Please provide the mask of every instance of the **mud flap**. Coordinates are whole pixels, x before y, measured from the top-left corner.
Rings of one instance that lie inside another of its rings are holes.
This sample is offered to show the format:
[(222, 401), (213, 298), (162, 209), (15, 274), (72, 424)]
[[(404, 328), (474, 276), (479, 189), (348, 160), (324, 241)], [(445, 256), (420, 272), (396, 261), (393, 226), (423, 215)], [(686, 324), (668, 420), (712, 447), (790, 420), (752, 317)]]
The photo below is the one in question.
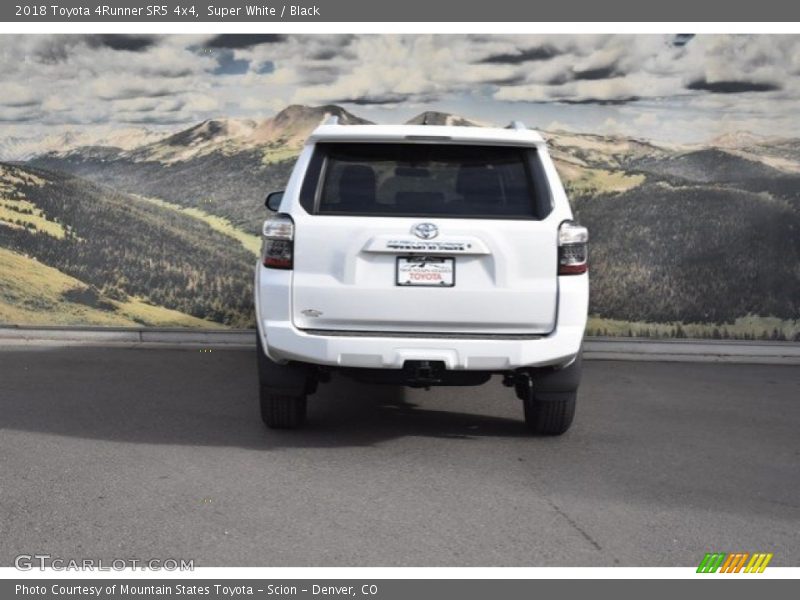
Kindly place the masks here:
[(533, 387), (537, 395), (543, 394), (567, 392), (575, 392), (578, 388), (580, 383), (582, 368), (582, 355), (580, 352), (574, 362), (565, 368), (557, 370), (542, 370), (533, 372)]
[(574, 393), (579, 387), (582, 369), (582, 356), (580, 353), (573, 363), (562, 369), (541, 369), (523, 370), (517, 373), (514, 382), (515, 391), (518, 398), (525, 400), (535, 395), (536, 399), (542, 401), (563, 399), (564, 394)]
[(259, 382), (262, 388), (268, 388), (271, 393), (292, 396), (299, 396), (315, 393), (317, 380), (307, 365), (297, 363), (279, 364), (274, 362), (266, 356), (261, 343), (260, 337), (257, 333), (258, 342), (257, 346), (257, 359)]

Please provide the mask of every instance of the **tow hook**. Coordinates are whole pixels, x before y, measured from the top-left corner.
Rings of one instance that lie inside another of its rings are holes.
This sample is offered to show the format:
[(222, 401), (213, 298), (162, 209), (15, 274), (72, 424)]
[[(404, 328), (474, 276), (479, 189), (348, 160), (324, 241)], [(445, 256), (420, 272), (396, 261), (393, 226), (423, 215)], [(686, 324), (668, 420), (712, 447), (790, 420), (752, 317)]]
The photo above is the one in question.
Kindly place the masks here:
[(442, 383), (442, 374), (445, 370), (445, 366), (443, 361), (436, 361), (421, 360), (417, 361), (405, 361), (403, 368), (406, 373), (407, 382), (411, 387), (422, 388), (429, 390), (432, 385), (436, 385)]

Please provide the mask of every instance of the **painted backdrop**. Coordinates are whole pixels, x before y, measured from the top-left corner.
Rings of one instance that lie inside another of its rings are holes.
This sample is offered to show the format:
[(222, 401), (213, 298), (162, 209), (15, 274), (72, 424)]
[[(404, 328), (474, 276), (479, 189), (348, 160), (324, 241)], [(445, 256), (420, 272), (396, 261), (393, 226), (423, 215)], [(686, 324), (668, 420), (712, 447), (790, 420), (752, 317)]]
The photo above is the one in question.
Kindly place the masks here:
[(412, 122), (503, 125), (515, 118), (541, 130), (548, 140), (580, 221), (590, 228), (592, 288), (590, 334), (800, 340), (800, 56), (800, 36), (668, 36), (293, 36), (269, 35), (163, 36), (129, 35), (0, 37), (0, 324), (226, 327), (252, 327), (251, 283), (266, 192), (282, 188), (306, 136), (322, 120), (335, 113), (343, 123)]

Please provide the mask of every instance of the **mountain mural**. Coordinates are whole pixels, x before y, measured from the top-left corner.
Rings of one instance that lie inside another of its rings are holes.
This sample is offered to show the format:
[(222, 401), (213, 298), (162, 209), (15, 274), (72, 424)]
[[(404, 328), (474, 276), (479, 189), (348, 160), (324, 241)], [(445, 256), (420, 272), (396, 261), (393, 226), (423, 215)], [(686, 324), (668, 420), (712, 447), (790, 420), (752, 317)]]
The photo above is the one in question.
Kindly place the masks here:
[[(310, 131), (333, 114), (345, 125), (370, 122), (334, 105), (314, 107), (292, 105), (266, 120), (214, 118), (174, 132), (128, 131), (115, 137), (65, 136), (60, 146), (50, 139), (34, 143), (0, 145), (0, 158), (6, 159), (0, 177), (0, 257), (31, 262), (31, 272), (50, 269), (74, 280), (72, 293), (56, 295), (50, 311), (26, 312), (24, 289), (0, 294), (0, 321), (92, 321), (97, 315), (75, 316), (83, 297), (106, 317), (151, 324), (251, 326), (250, 286), (265, 193), (284, 187), (296, 157)], [(800, 339), (800, 140), (767, 138), (737, 131), (699, 145), (666, 146), (642, 139), (565, 131), (544, 131), (578, 217), (591, 231), (592, 299), (590, 333), (612, 335), (687, 336)], [(427, 111), (408, 121), (415, 123), (481, 126), (479, 122), (450, 113)], [(151, 308), (150, 320), (124, 306), (127, 301)], [(11, 284), (0, 279), (0, 292)]]
[(78, 146), (46, 153), (31, 160), (29, 164), (44, 168), (66, 172), (130, 193), (159, 198), (187, 207), (194, 207), (228, 219), (233, 225), (251, 234), (258, 233), (264, 214), (262, 199), (268, 191), (282, 188), (289, 176), (295, 159), (310, 132), (329, 117), (336, 116), (341, 124), (361, 124), (370, 123), (336, 106), (307, 107), (289, 106), (272, 118), (259, 122), (252, 120), (222, 119), (209, 120), (142, 146), (130, 149), (99, 146)]

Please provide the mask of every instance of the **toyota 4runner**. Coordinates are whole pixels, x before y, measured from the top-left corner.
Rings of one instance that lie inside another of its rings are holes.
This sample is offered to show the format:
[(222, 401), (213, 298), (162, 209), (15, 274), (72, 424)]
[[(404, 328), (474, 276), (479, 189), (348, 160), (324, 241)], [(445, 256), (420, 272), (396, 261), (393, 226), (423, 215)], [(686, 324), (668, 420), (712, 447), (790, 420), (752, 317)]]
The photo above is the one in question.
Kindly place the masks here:
[(522, 399), (526, 424), (533, 433), (559, 435), (572, 423), (581, 371), (581, 347), (588, 311), (587, 230), (575, 223), (562, 185), (541, 135), (515, 122), (506, 129), (445, 126), (338, 125), (334, 117), (313, 131), (297, 161), (285, 191), (269, 194), (266, 204), (275, 214), (263, 224), (262, 254), (254, 275), (261, 413), (268, 427), (291, 428), (304, 424), (307, 397), (335, 371), (360, 381), (423, 387), (443, 385), (480, 385), (496, 375)]

